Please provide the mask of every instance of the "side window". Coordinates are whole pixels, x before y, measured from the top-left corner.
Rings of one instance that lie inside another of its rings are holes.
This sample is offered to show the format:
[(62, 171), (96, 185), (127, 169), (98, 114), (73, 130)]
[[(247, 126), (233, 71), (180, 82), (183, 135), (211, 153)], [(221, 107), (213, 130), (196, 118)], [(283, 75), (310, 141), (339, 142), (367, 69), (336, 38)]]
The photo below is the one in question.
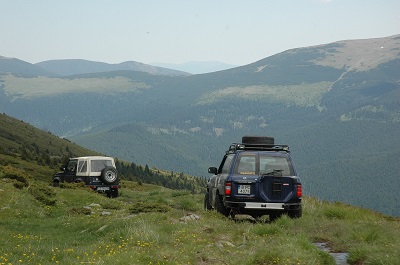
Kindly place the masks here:
[(227, 156), (226, 155), (225, 159), (220, 166), (218, 174), (219, 173), (225, 174), (229, 173), (229, 170), (231, 166), (234, 155), (232, 154)]
[(85, 160), (83, 161), (79, 161), (78, 164), (78, 172), (82, 173), (86, 173), (87, 171), (87, 161)]
[(237, 171), (239, 174), (246, 175), (253, 175), (255, 174), (256, 166), (256, 156), (253, 154), (246, 155), (248, 154), (241, 156), (238, 163), (238, 167)]

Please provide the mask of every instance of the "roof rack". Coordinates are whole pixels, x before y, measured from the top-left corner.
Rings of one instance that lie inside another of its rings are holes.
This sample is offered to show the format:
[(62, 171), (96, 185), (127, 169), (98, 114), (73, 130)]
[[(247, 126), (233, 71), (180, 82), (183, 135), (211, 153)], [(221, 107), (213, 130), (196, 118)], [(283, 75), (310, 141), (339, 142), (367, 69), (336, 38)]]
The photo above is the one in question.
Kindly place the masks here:
[(245, 150), (264, 151), (284, 151), (288, 153), (290, 153), (288, 145), (265, 144), (258, 144), (238, 143), (233, 143), (226, 152), (227, 154), (236, 152), (238, 150)]

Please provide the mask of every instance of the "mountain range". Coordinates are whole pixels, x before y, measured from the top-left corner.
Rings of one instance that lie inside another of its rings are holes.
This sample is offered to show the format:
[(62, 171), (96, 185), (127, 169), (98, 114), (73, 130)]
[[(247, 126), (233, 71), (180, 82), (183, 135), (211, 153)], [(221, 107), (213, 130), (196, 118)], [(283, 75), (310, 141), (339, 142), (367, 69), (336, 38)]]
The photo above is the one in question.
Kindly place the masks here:
[(151, 65), (153, 65), (170, 69), (173, 69), (185, 72), (188, 72), (192, 74), (201, 74), (220, 71), (236, 67), (238, 66), (215, 61), (192, 61), (190, 62), (182, 63), (182, 64), (160, 63), (151, 63)]
[(400, 186), (398, 181), (400, 146), (398, 135), (400, 127), (400, 35), (385, 38), (341, 41), (322, 45), (288, 50), (247, 65), (201, 75), (156, 73), (148, 71), (91, 66), (82, 61), (50, 61), (33, 65), (19, 60), (0, 57), (0, 111), (29, 123), (37, 127), (74, 141), (87, 148), (136, 163), (205, 177), (208, 166), (218, 166), (225, 151), (232, 142), (239, 142), (243, 135), (273, 135), (278, 143), (289, 145), (298, 170), (304, 183), (305, 193), (325, 199), (345, 202), (366, 207), (389, 214), (400, 216), (397, 196)]

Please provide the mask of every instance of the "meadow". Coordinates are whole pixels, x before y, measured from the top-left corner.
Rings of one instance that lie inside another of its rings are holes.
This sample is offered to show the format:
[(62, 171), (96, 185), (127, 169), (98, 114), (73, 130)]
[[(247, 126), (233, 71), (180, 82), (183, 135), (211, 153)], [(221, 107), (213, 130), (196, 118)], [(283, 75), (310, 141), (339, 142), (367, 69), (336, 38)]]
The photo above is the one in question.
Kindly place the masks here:
[(234, 220), (226, 218), (216, 212), (203, 210), (203, 194), (194, 194), (185, 190), (172, 190), (159, 186), (123, 180), (119, 198), (110, 199), (77, 184), (66, 184), (56, 188), (43, 181), (30, 178), (28, 174), (8, 166), (0, 167), (0, 231), (2, 239), (0, 243), (0, 264), (184, 264), (336, 264), (331, 255), (317, 247), (314, 243), (325, 243), (332, 252), (347, 252), (349, 264), (398, 264), (400, 260), (400, 220), (367, 210), (339, 203), (328, 203), (312, 197), (304, 197), (304, 217), (293, 220), (285, 216), (271, 223), (267, 217), (255, 220), (247, 216), (239, 216)]

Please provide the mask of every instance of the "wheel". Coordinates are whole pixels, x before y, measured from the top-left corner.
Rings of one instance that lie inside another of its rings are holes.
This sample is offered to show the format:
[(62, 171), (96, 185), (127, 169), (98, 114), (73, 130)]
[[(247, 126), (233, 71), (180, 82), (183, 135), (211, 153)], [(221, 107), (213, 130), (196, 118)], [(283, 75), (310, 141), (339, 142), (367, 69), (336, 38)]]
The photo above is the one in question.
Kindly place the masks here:
[(59, 185), (59, 181), (53, 181), (53, 187), (59, 187), (60, 183)]
[(209, 193), (207, 193), (205, 194), (204, 203), (204, 208), (206, 211), (211, 210), (212, 210), (212, 206), (210, 202), (209, 195)]
[(269, 214), (269, 218), (270, 222), (274, 222), (274, 221), (282, 216), (282, 213), (271, 213), (273, 214)]
[(101, 172), (101, 180), (106, 183), (110, 184), (115, 182), (117, 179), (117, 172), (115, 168), (113, 167), (105, 167)]
[(115, 198), (118, 197), (118, 189), (111, 189), (111, 190), (108, 194), (107, 192), (107, 197), (111, 198)]
[(252, 217), (257, 220), (258, 219), (263, 216), (261, 215), (263, 214), (251, 214)]
[(294, 210), (290, 210), (288, 213), (288, 216), (293, 219), (302, 217), (302, 205), (301, 205), (297, 208), (299, 209)]
[(217, 193), (215, 200), (215, 207), (218, 212), (227, 217), (228, 217), (230, 212), (228, 208), (226, 207), (225, 206), (223, 202), (223, 197), (218, 194)]
[(258, 136), (243, 136), (242, 139), (242, 143), (253, 144), (274, 144), (274, 137), (262, 136), (264, 137)]

